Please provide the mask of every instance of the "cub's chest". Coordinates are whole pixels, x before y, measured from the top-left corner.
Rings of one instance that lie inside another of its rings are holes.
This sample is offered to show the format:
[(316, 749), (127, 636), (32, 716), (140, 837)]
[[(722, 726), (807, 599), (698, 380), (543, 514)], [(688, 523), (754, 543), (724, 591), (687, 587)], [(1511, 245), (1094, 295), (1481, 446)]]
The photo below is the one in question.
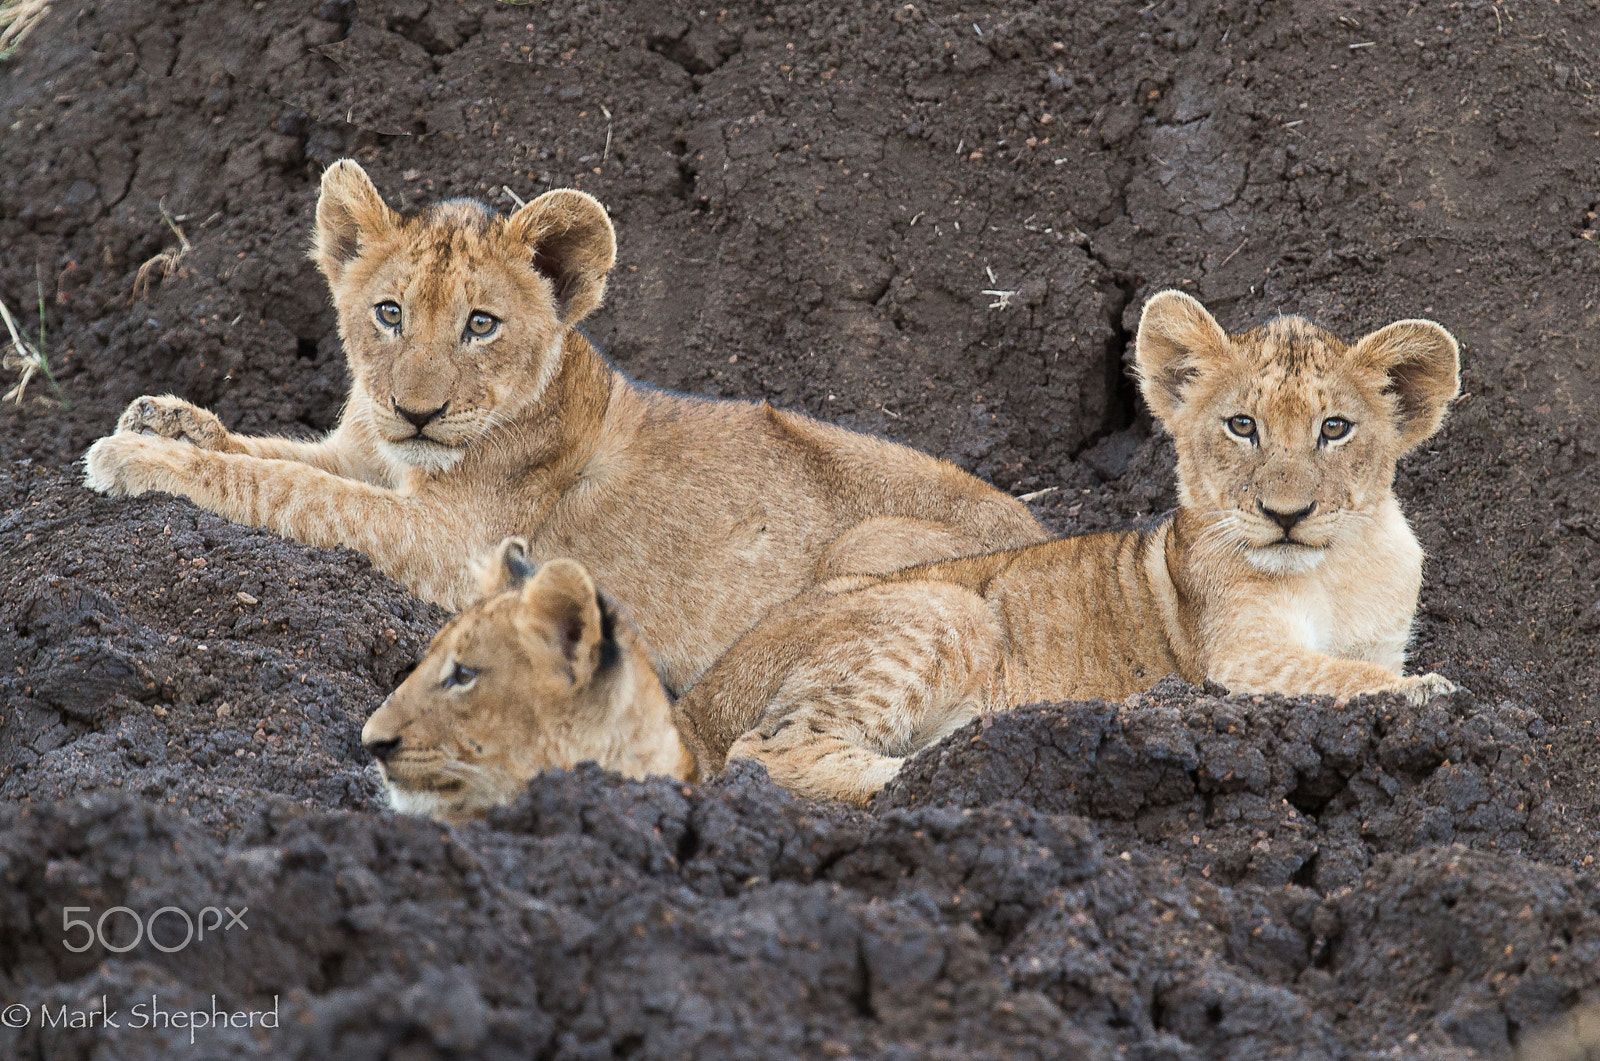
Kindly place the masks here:
[(1404, 601), (1387, 586), (1339, 584), (1311, 584), (1285, 588), (1274, 605), (1281, 627), (1290, 641), (1316, 652), (1340, 658), (1367, 660), (1391, 667), (1400, 667), (1416, 601)]

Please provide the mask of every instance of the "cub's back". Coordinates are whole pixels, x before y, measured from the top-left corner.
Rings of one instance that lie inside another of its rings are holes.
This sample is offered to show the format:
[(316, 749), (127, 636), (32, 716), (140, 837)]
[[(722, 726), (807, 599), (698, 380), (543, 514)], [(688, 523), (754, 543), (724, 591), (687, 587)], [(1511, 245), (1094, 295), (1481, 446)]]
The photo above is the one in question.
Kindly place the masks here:
[(818, 488), (836, 501), (848, 524), (878, 515), (959, 524), (981, 542), (980, 552), (997, 551), (1045, 541), (1049, 537), (1023, 503), (948, 462), (904, 445), (763, 405), (759, 408)]
[[(537, 555), (574, 555), (629, 606), (653, 648), (669, 688), (681, 689), (767, 611), (813, 584), (835, 554), (843, 570), (889, 570), (931, 555), (982, 552), (1045, 540), (1046, 534), (1023, 505), (950, 464), (906, 447), (758, 404), (701, 399), (631, 387), (617, 389), (581, 486), (568, 492), (542, 526), (528, 535)], [(921, 550), (897, 563), (896, 549)], [(885, 521), (904, 522), (887, 531)]]

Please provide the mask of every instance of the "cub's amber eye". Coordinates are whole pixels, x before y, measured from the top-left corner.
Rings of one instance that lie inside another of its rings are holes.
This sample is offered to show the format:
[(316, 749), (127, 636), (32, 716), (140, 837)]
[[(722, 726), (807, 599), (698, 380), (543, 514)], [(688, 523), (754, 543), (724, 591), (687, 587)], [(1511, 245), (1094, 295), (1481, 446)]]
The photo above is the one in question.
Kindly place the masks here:
[(500, 322), (492, 315), (482, 311), (474, 311), (469, 317), (466, 328), (470, 336), (481, 338), (493, 334)]
[(1353, 423), (1341, 417), (1331, 417), (1324, 420), (1321, 427), (1321, 440), (1326, 441), (1336, 441), (1347, 437), (1353, 428)]
[(402, 311), (400, 306), (392, 301), (385, 301), (376, 305), (375, 310), (377, 317), (382, 324), (390, 328), (398, 328), (402, 320)]
[(1230, 433), (1241, 439), (1252, 440), (1256, 438), (1257, 432), (1256, 423), (1252, 417), (1244, 415), (1236, 415), (1228, 418), (1225, 422)]
[(463, 687), (470, 686), (477, 676), (477, 670), (464, 667), (456, 662), (442, 683), (445, 688)]

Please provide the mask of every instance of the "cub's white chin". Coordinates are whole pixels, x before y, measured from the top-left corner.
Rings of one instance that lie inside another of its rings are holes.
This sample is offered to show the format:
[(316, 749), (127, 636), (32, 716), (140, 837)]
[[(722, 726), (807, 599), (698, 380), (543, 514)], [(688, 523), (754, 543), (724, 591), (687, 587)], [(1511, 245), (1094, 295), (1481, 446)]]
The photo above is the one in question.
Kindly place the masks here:
[(480, 816), (492, 807), (511, 803), (521, 790), (520, 786), (504, 791), (486, 791), (471, 787), (446, 793), (432, 790), (402, 788), (388, 778), (381, 765), (378, 773), (383, 779), (389, 807), (397, 813), (453, 821)]
[(384, 441), (380, 443), (381, 450), (392, 463), (404, 467), (415, 468), (426, 472), (437, 473), (448, 471), (460, 461), (465, 452), (460, 448), (446, 446), (435, 442), (418, 439), (410, 439), (400, 442)]
[(449, 804), (436, 792), (416, 791), (403, 789), (390, 782), (385, 785), (390, 808), (398, 813), (428, 817), (435, 817), (450, 810)]
[(1263, 573), (1277, 575), (1301, 574), (1314, 570), (1324, 560), (1327, 549), (1306, 546), (1281, 544), (1261, 547), (1247, 547), (1243, 554), (1250, 566)]

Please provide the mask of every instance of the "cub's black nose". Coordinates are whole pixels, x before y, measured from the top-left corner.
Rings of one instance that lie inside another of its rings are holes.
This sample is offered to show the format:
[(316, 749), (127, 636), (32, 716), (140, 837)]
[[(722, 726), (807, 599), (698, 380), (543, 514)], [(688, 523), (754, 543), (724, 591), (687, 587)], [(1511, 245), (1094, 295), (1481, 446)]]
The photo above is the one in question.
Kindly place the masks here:
[(1257, 501), (1258, 509), (1266, 516), (1278, 524), (1287, 535), (1292, 528), (1311, 514), (1315, 507), (1315, 502), (1298, 511), (1292, 512), (1282, 512), (1267, 508), (1262, 503)]
[(387, 739), (364, 741), (364, 745), (369, 752), (377, 761), (386, 763), (391, 755), (398, 750), (401, 743), (401, 738), (396, 737)]
[(414, 411), (401, 406), (396, 401), (394, 408), (397, 415), (410, 423), (419, 430), (445, 413), (448, 402), (430, 411)]

